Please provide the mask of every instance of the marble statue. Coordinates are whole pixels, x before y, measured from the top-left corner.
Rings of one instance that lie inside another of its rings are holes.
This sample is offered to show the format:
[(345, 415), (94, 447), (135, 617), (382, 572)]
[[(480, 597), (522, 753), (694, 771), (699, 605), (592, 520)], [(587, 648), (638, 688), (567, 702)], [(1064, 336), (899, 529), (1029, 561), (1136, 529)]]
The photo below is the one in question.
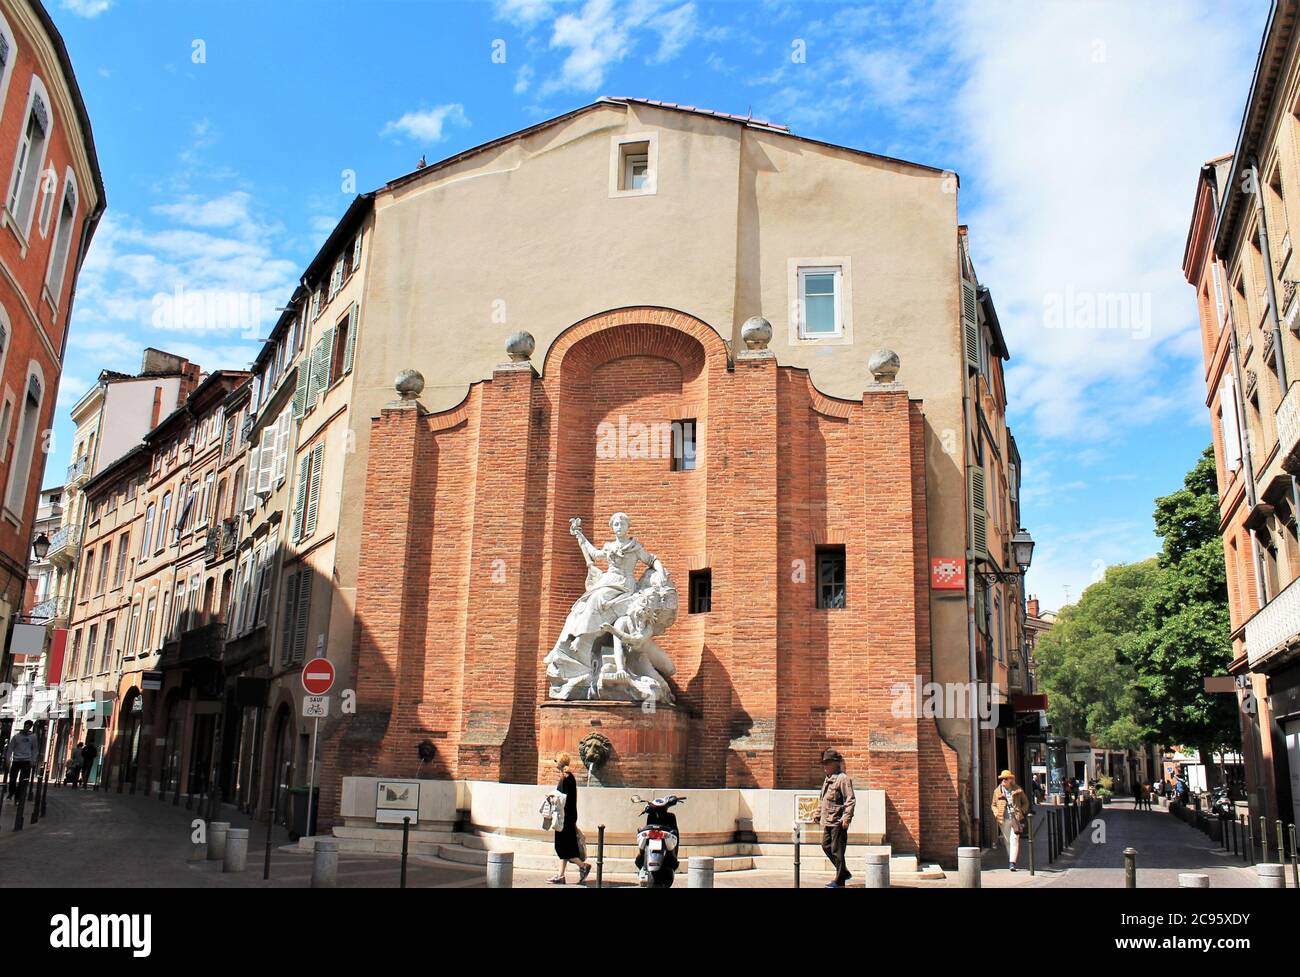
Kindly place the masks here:
[[(559, 639), (545, 659), (551, 698), (564, 700), (583, 699), (672, 703), (673, 699), (667, 680), (676, 670), (671, 660), (654, 639), (672, 625), (676, 618), (678, 602), (675, 586), (664, 565), (630, 534), (630, 517), (619, 511), (608, 522), (616, 537), (598, 548), (583, 535), (580, 518), (570, 520), (570, 533), (576, 537), (588, 566), (585, 592), (572, 606)], [(639, 564), (648, 567), (638, 578), (635, 574)]]

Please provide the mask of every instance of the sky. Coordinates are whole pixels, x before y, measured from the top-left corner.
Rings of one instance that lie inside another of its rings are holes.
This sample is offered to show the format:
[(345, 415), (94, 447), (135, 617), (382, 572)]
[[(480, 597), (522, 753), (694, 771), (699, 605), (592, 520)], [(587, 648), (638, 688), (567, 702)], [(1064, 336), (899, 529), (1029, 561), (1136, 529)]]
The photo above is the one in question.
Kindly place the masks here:
[[(1151, 517), (1156, 496), (1174, 490), (1211, 439), (1194, 294), (1181, 275), (1181, 262), (1200, 164), (1233, 149), (1268, 9), (1266, 0), (1142, 2), (920, 0), (907, 4), (584, 0), (173, 2), (134, 0), (45, 0), (70, 52), (91, 118), (110, 203), (80, 277), (46, 483), (57, 484), (72, 453), (69, 410), (105, 368), (135, 372), (145, 345), (176, 351), (207, 368), (246, 368), (297, 279), (352, 198), (414, 168), (609, 95), (646, 97), (769, 119), (812, 138), (954, 170), (960, 175), (959, 219), (968, 225), (976, 271), (993, 295), (1008, 344), (1009, 417), (1025, 463), (1021, 519), (1039, 543), (1027, 585), (1049, 609), (1073, 600), (1111, 564), (1146, 558), (1158, 550)], [(195, 330), (169, 312), (177, 295), (252, 295), (265, 326)]]

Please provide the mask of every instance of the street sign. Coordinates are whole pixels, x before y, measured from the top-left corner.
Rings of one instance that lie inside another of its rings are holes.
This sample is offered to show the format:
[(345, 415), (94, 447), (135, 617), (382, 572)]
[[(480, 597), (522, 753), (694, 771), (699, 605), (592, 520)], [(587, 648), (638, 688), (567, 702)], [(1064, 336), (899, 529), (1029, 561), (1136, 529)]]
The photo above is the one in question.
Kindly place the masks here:
[(317, 658), (307, 662), (302, 671), (302, 683), (305, 690), (310, 696), (323, 696), (329, 691), (335, 681), (335, 669), (331, 662), (324, 658)]
[(328, 717), (329, 697), (322, 695), (320, 696), (310, 696), (304, 697), (303, 704), (303, 717), (316, 719)]

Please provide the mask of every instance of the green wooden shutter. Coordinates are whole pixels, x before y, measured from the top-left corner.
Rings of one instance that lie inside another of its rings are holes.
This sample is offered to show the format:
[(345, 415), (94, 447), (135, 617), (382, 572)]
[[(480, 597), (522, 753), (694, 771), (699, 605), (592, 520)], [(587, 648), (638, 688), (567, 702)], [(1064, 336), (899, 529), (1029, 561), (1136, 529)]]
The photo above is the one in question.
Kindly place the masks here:
[(307, 452), (300, 461), (292, 518), (291, 540), (296, 543), (301, 539), (303, 531), (303, 522), (305, 510), (305, 504), (309, 486), (311, 453)]
[(287, 579), (282, 621), (281, 622), (281, 646), (279, 660), (282, 665), (287, 665), (292, 661), (293, 651), (294, 633), (297, 617), (297, 599), (299, 575), (295, 573)]
[(969, 469), (970, 503), (972, 515), (972, 551), (977, 559), (988, 560), (988, 523), (985, 472), (981, 466), (975, 465)]
[(349, 316), (347, 343), (344, 354), (343, 373), (346, 374), (352, 372), (359, 319), (359, 307), (355, 302), (351, 308)]
[(299, 584), (297, 598), (296, 617), (294, 633), (293, 658), (294, 663), (302, 662), (305, 657), (307, 630), (309, 621), (311, 593), (313, 584), (314, 572), (310, 567), (303, 567), (299, 575)]
[(981, 363), (980, 350), (980, 333), (978, 309), (978, 297), (975, 285), (963, 277), (961, 281), (961, 303), (963, 338), (967, 366), (978, 371)]
[(295, 390), (292, 407), (294, 419), (300, 419), (305, 412), (306, 404), (310, 382), (311, 362), (311, 357), (303, 357), (297, 367)]

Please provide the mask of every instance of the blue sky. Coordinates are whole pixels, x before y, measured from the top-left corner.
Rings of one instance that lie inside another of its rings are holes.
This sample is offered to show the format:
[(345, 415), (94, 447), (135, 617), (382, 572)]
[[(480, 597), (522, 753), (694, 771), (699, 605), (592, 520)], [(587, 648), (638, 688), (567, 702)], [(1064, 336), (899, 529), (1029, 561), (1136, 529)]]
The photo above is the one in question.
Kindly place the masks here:
[(1150, 519), (1154, 497), (1176, 487), (1210, 437), (1194, 298), (1179, 269), (1199, 164), (1233, 147), (1267, 9), (1267, 2), (1075, 3), (921, 2), (905, 4), (579, 0), (575, 2), (129, 2), (125, 0), (46, 0), (70, 50), (94, 126), (110, 204), (79, 284), (47, 483), (57, 483), (71, 452), (68, 410), (104, 368), (135, 370), (146, 344), (182, 352), (206, 368), (245, 367), (259, 346), (248, 330), (183, 331), (158, 322), (156, 297), (182, 289), (258, 294), (268, 320), (347, 204), (354, 189), (367, 190), (410, 170), (423, 152), (431, 161), (610, 94), (654, 98), (772, 119), (810, 137), (953, 169), (962, 175), (961, 219), (970, 225), (977, 272), (993, 292), (1010, 348), (1011, 418), (1025, 461), (1024, 521), (1040, 543), (1029, 583), (1049, 608), (1075, 597), (1110, 563), (1147, 557), (1157, 550)]

